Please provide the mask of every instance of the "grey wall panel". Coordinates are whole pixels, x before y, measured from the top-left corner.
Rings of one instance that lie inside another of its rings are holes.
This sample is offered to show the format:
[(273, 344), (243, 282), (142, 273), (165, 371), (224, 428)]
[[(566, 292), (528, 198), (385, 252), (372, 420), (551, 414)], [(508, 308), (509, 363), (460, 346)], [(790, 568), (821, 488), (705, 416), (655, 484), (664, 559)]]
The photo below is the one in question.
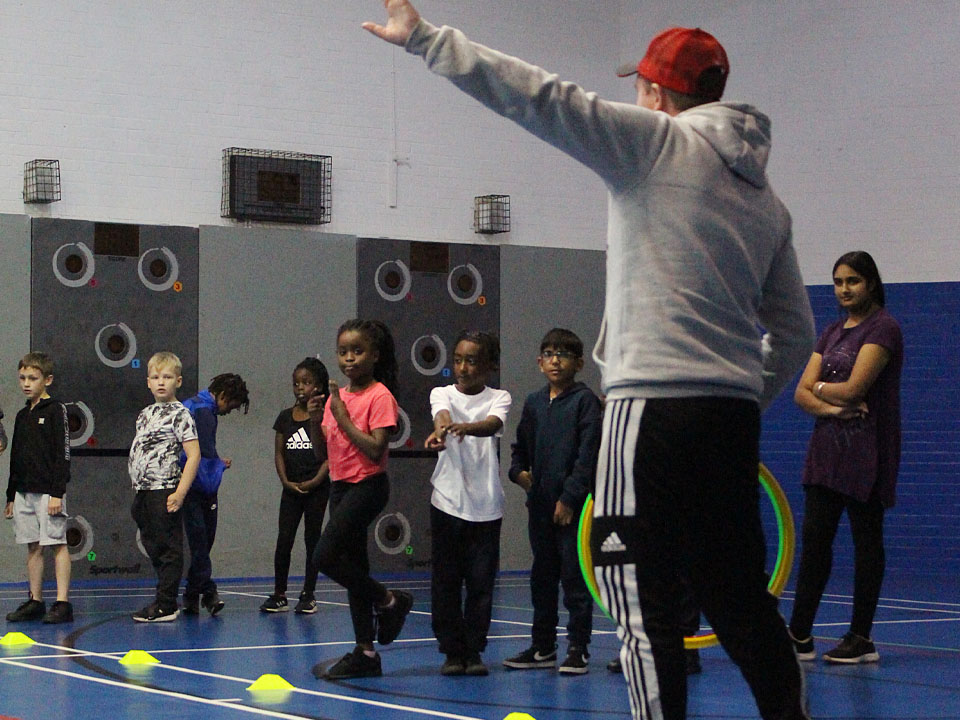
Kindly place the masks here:
[[(17, 362), (30, 348), (30, 220), (29, 216), (0, 214), (0, 404), (6, 416), (3, 422), (8, 434), (12, 434), (14, 417), (23, 405), (23, 398), (16, 380)], [(26, 550), (14, 544), (13, 522), (0, 522), (0, 582), (21, 582), (26, 580)], [(0, 457), (0, 485), (5, 491), (9, 470), (9, 452), (4, 452)]]
[[(197, 228), (106, 224), (75, 220), (36, 218), (32, 222), (31, 346), (49, 352), (55, 363), (56, 388), (52, 394), (67, 405), (71, 428), (71, 443), (79, 449), (128, 449), (133, 438), (136, 415), (153, 400), (146, 386), (146, 368), (149, 357), (160, 349), (174, 351), (184, 363), (184, 394), (196, 392), (197, 348)], [(110, 234), (126, 233), (131, 242), (122, 251), (109, 242)]]
[(505, 478), (510, 460), (510, 444), (516, 439), (516, 428), (525, 397), (546, 383), (536, 364), (540, 340), (551, 327), (564, 327), (577, 333), (585, 344), (585, 368), (578, 378), (599, 393), (600, 370), (589, 356), (598, 334), (603, 311), (605, 272), (605, 253), (597, 251), (505, 246), (501, 248), (501, 338), (502, 348), (501, 369), (502, 387), (511, 392), (514, 401), (501, 446), (501, 468), (507, 500), (504, 518), (501, 561), (501, 569), (528, 570), (531, 558), (526, 531), (527, 521), (524, 492)]
[(394, 573), (417, 572), (429, 572), (431, 555), (430, 512), (430, 499), (432, 491), (430, 480), (436, 462), (435, 458), (392, 457), (389, 462), (388, 471), (390, 482), (390, 499), (387, 506), (371, 526), (368, 541), (368, 552), (372, 572)]
[[(219, 419), (218, 451), (234, 461), (220, 489), (220, 520), (212, 560), (215, 575), (223, 577), (272, 577), (280, 487), (274, 467), (274, 420), (281, 410), (294, 404), (290, 378), (295, 365), (306, 356), (319, 355), (334, 378), (339, 376), (335, 359), (335, 332), (343, 321), (356, 315), (356, 238), (350, 236), (263, 227), (200, 227), (199, 385), (203, 387), (219, 372), (241, 373), (250, 389), (251, 407), (248, 415), (234, 413)], [(299, 538), (294, 547), (291, 574), (302, 574), (304, 566), (303, 544)]]

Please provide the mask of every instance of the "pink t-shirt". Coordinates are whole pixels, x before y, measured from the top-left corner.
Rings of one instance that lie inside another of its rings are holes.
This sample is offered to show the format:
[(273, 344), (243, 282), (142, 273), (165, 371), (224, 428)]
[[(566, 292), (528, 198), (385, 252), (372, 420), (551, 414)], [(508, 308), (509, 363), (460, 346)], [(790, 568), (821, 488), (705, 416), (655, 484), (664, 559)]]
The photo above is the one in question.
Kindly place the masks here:
[[(330, 399), (327, 399), (322, 424), (326, 440), (331, 480), (355, 483), (386, 470), (388, 453), (386, 449), (379, 461), (372, 461), (357, 448), (339, 426), (330, 409)], [(369, 435), (372, 430), (380, 428), (394, 428), (397, 424), (398, 406), (394, 397), (384, 384), (376, 382), (360, 392), (349, 392), (344, 388), (339, 388), (339, 394), (345, 405), (352, 421), (361, 432)]]

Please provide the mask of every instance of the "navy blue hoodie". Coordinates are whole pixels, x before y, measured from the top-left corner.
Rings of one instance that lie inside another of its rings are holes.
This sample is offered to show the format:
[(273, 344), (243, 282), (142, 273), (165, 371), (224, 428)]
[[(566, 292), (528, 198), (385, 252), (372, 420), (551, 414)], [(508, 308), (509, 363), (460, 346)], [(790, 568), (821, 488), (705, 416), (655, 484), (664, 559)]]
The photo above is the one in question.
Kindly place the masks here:
[(583, 383), (577, 382), (551, 401), (549, 385), (527, 396), (517, 430), (517, 441), (512, 446), (512, 459), (508, 477), (514, 482), (521, 471), (530, 471), (533, 477), (533, 484), (528, 497), (528, 507), (552, 512), (558, 499), (578, 514), (587, 496), (593, 486), (601, 435), (601, 404), (596, 395)]

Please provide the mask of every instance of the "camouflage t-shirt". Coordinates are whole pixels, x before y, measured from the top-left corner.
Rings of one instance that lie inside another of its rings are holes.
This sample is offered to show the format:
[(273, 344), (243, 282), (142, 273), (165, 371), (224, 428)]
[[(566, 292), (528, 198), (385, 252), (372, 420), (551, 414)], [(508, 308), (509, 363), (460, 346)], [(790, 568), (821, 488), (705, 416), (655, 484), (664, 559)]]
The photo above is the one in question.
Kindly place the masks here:
[(179, 453), (184, 442), (198, 439), (194, 421), (186, 407), (178, 401), (153, 404), (143, 409), (136, 422), (136, 434), (129, 453), (128, 470), (135, 491), (175, 488), (180, 478)]

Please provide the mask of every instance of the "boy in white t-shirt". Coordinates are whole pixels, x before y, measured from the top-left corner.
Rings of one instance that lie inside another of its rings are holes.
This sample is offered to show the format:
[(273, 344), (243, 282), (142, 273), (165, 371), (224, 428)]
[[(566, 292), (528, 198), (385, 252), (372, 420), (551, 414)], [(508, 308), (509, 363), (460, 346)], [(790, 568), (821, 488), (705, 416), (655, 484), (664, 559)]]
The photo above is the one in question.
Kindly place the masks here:
[[(498, 567), (504, 493), (500, 480), (496, 438), (501, 434), (512, 400), (508, 392), (486, 386), (487, 377), (498, 368), (500, 350), (497, 338), (489, 333), (470, 331), (458, 335), (453, 355), (454, 385), (434, 388), (429, 396), (435, 431), (425, 441), (425, 448), (439, 451), (438, 463), (431, 479), (434, 489), (431, 500), (432, 558), (432, 626), (446, 660), (440, 670), (443, 675), (488, 675), (488, 670), (480, 656), (486, 645), (491, 616), (493, 587)], [(461, 599), (463, 586), (467, 589), (465, 603)]]

